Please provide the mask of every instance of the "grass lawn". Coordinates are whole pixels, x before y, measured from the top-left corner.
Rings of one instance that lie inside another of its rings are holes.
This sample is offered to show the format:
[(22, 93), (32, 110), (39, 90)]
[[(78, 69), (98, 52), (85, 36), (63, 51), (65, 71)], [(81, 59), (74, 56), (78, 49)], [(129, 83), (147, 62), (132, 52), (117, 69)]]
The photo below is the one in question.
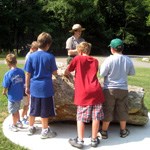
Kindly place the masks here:
[(144, 88), (145, 94), (144, 99), (144, 103), (147, 108), (149, 111), (150, 113), (150, 68), (136, 68), (136, 74), (137, 75), (128, 77), (128, 83), (131, 85), (139, 86)]
[[(150, 68), (136, 68), (136, 75), (134, 76), (129, 77), (129, 84), (132, 85), (139, 86), (144, 88), (145, 92), (144, 102), (146, 107), (147, 107), (150, 113)], [(2, 124), (4, 120), (8, 115), (7, 108), (7, 101), (6, 97), (1, 94), (0, 95), (0, 150), (26, 150), (26, 149), (14, 144), (6, 138), (4, 136), (2, 130)], [(8, 69), (5, 64), (1, 64), (0, 67), (0, 84), (2, 85), (2, 81), (4, 74)], [(0, 88), (0, 93), (2, 93), (2, 87), (1, 85)], [(23, 65), (18, 65), (18, 67), (23, 67)]]

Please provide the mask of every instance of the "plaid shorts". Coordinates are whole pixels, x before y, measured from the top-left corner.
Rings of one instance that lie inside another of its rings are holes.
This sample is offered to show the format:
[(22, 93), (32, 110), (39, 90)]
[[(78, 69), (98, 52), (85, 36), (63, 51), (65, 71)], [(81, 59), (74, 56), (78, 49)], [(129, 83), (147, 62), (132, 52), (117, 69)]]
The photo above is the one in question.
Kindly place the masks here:
[(77, 121), (81, 121), (87, 123), (88, 123), (92, 120), (102, 120), (104, 117), (103, 109), (102, 108), (102, 104), (97, 104), (99, 105), (84, 106), (77, 106)]

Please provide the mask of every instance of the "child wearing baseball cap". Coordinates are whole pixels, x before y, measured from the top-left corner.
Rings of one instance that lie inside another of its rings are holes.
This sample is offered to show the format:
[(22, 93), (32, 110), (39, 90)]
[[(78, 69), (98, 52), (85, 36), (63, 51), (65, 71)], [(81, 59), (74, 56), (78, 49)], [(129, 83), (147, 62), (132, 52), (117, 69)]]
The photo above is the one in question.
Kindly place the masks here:
[(103, 107), (104, 113), (104, 117), (102, 126), (102, 130), (100, 130), (103, 139), (107, 139), (108, 137), (108, 130), (110, 122), (114, 120), (114, 119), (120, 122), (120, 137), (124, 138), (129, 135), (129, 131), (126, 127), (126, 122), (128, 118), (128, 84), (127, 80), (128, 80), (127, 76), (129, 75), (133, 75), (135, 74), (135, 70), (132, 62), (129, 57), (126, 56), (122, 54), (124, 47), (123, 41), (118, 38), (116, 38), (112, 40), (111, 41), (109, 45), (112, 55), (105, 59), (100, 68), (100, 75), (105, 78), (104, 79), (104, 85), (103, 90), (105, 98), (105, 101)]

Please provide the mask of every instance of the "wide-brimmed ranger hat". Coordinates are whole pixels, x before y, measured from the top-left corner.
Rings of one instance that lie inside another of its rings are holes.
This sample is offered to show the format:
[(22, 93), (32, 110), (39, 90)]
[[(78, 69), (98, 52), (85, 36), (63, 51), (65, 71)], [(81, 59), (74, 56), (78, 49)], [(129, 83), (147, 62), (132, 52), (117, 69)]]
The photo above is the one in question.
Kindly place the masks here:
[(75, 24), (72, 26), (72, 30), (68, 31), (70, 32), (74, 32), (75, 30), (79, 30), (84, 31), (85, 29), (86, 28), (81, 28), (83, 27), (79, 24)]
[(109, 43), (109, 47), (111, 47), (117, 49), (123, 47), (124, 45), (122, 40), (118, 38), (111, 40), (110, 45)]

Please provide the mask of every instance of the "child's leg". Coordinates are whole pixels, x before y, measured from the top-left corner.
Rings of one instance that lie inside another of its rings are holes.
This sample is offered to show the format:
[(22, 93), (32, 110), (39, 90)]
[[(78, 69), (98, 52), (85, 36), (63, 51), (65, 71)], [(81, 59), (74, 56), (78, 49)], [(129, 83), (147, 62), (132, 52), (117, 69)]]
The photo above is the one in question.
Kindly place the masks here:
[(92, 139), (96, 139), (97, 137), (97, 135), (99, 128), (100, 121), (98, 120), (93, 120), (92, 123)]
[(108, 121), (103, 121), (102, 126), (102, 131), (107, 131), (109, 127), (110, 122)]
[(77, 130), (78, 138), (81, 140), (83, 140), (84, 136), (84, 132), (85, 126), (84, 122), (80, 121), (77, 121)]
[(40, 113), (42, 125), (42, 129), (48, 129), (48, 123), (50, 115), (51, 117), (55, 116), (54, 101), (53, 97), (50, 97), (46, 98), (40, 99), (41, 111), (40, 109), (41, 112)]
[(48, 118), (41, 118), (42, 125), (42, 129), (48, 129)]
[(12, 117), (13, 125), (16, 125), (17, 123), (20, 119), (19, 111), (18, 111), (14, 113), (13, 112)]
[(36, 132), (36, 127), (34, 127), (35, 117), (33, 116), (29, 116), (29, 129), (27, 134), (31, 136), (32, 135)]
[(44, 139), (48, 138), (52, 138), (56, 136), (57, 134), (57, 133), (51, 130), (48, 125), (48, 118), (41, 118), (42, 126), (41, 138)]
[(12, 116), (12, 124), (15, 125), (18, 123), (16, 122), (20, 120), (19, 108), (20, 110), (20, 101), (18, 102), (12, 102), (8, 101), (8, 110), (10, 114), (11, 112)]
[(121, 130), (125, 130), (126, 128), (126, 121), (120, 121), (120, 128)]
[(23, 106), (23, 108), (21, 116), (22, 119), (26, 117), (27, 119), (28, 106)]
[(35, 118), (34, 116), (29, 116), (29, 126), (32, 127), (34, 126)]
[(21, 115), (21, 116), (22, 121), (25, 117), (26, 120), (27, 116), (28, 108), (29, 108), (29, 104), (30, 96), (24, 96), (23, 101), (22, 99), (23, 107)]
[(42, 139), (51, 138), (55, 137), (57, 135), (56, 132), (52, 131), (48, 125), (49, 117), (55, 116), (54, 102), (53, 97), (50, 97), (46, 98), (42, 98), (42, 99), (40, 98), (41, 111), (40, 113), (42, 125), (42, 129), (41, 136)]
[(87, 109), (86, 107), (78, 106), (77, 107), (77, 133), (78, 137), (74, 139), (69, 139), (69, 143), (74, 147), (81, 149), (83, 148), (84, 140), (83, 141), (84, 137), (85, 123), (83, 122), (87, 122), (87, 116), (89, 115), (85, 115), (88, 113), (85, 113)]

